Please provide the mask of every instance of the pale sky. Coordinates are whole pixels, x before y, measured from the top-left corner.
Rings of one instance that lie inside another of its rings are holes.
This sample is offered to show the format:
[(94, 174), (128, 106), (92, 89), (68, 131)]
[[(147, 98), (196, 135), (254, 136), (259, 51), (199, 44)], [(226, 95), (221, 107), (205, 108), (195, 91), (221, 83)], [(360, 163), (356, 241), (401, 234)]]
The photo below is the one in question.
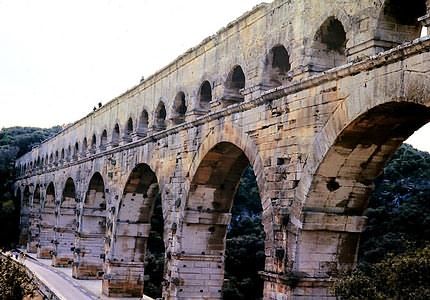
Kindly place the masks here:
[[(0, 0), (0, 127), (19, 126), (49, 127), (73, 122), (88, 114), (98, 102), (106, 103), (138, 83), (143, 75), (147, 77), (173, 60), (188, 49), (194, 46), (261, 2), (261, 0), (106, 0)], [(419, 134), (409, 141), (420, 149), (430, 151), (430, 124)]]

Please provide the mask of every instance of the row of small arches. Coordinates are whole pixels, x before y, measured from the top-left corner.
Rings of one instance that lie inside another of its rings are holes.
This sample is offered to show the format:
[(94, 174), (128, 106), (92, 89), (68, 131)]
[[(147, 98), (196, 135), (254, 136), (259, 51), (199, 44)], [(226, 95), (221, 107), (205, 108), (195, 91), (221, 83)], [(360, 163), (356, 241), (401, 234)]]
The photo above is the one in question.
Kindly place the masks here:
[[(346, 50), (347, 36), (342, 22), (331, 16), (321, 25), (314, 37), (314, 42), (316, 62), (313, 67), (313, 71), (323, 71), (346, 63)], [(167, 129), (167, 113), (164, 101), (159, 101), (154, 113), (151, 128), (149, 114), (145, 108), (141, 113), (136, 127), (131, 116), (123, 128), (123, 135), (121, 135), (121, 126), (116, 122), (111, 134), (110, 147), (117, 147), (121, 141), (128, 142), (132, 140), (132, 136), (141, 137), (146, 136), (150, 128), (155, 132)], [(51, 164), (56, 164), (78, 158), (79, 153), (82, 158), (89, 153), (94, 153), (98, 150), (104, 151), (108, 144), (108, 133), (106, 128), (99, 137), (94, 133), (89, 140), (85, 137), (80, 145), (78, 141), (74, 145), (51, 154), (21, 166), (17, 171), (22, 174), (39, 167)], [(283, 45), (279, 44), (271, 48), (265, 58), (262, 85), (268, 89), (287, 84), (291, 79), (291, 66), (289, 53)], [(424, 0), (419, 0), (419, 5), (414, 5), (413, 9), (405, 7), (406, 4), (397, 0), (390, 0), (385, 3), (381, 16), (381, 23), (390, 23), (395, 22), (410, 29), (411, 26), (416, 26), (416, 18), (426, 13), (426, 6)], [(221, 99), (230, 104), (244, 101), (244, 97), (241, 91), (246, 88), (246, 78), (242, 66), (236, 65), (230, 71), (224, 85), (224, 92)], [(187, 98), (185, 92), (181, 91), (175, 95), (172, 107), (172, 112), (170, 120), (172, 125), (177, 125), (185, 122), (185, 118), (188, 108)], [(197, 109), (202, 113), (209, 113), (213, 96), (213, 86), (208, 80), (204, 80), (199, 87), (197, 99)], [(404, 11), (408, 18), (399, 13)], [(415, 39), (418, 36), (410, 36)]]

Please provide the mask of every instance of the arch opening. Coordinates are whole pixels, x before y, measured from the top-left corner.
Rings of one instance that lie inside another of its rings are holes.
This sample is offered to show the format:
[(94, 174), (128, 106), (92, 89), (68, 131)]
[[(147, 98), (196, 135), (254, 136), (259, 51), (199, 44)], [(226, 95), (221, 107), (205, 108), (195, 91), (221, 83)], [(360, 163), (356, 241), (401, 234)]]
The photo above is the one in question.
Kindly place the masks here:
[(91, 178), (86, 193), (83, 206), (80, 212), (80, 221), (77, 227), (78, 231), (75, 241), (74, 256), (74, 261), (72, 271), (73, 278), (84, 279), (100, 279), (103, 275), (104, 247), (104, 239), (106, 235), (106, 218), (107, 214), (106, 210), (105, 187), (103, 178), (98, 171)]
[(91, 141), (91, 150), (90, 148), (91, 153), (96, 153), (97, 149), (97, 139), (96, 134), (93, 134)]
[(115, 124), (114, 129), (112, 133), (111, 143), (113, 147), (115, 147), (119, 145), (120, 139), (120, 128), (118, 124)]
[(405, 42), (413, 40), (420, 37), (422, 28), (422, 26), (418, 20), (418, 18), (427, 14), (426, 0), (413, 0), (409, 1), (399, 0), (386, 0), (381, 10), (376, 32), (377, 46), (379, 46), (378, 52), (386, 50), (394, 47)]
[(75, 215), (76, 203), (76, 193), (75, 184), (72, 178), (67, 178), (62, 194), (57, 223), (55, 230), (55, 236), (53, 262), (53, 266), (71, 266), (73, 262), (73, 252), (72, 250), (74, 245), (76, 225), (77, 223)]
[(205, 112), (210, 111), (210, 103), (212, 100), (212, 88), (210, 83), (208, 82), (210, 81), (205, 80), (201, 85), (199, 91), (199, 97), (198, 95), (199, 103), (199, 108)]
[(133, 119), (130, 117), (127, 121), (126, 127), (125, 128), (123, 140), (128, 142), (131, 141), (132, 137), (131, 135), (132, 135), (134, 130)]
[(157, 131), (161, 131), (166, 129), (166, 111), (164, 103), (161, 101), (160, 101), (155, 111), (154, 125), (154, 130)]
[(147, 135), (149, 124), (149, 117), (148, 112), (144, 109), (141, 114), (140, 117), (139, 121), (138, 134), (139, 136), (144, 137)]
[(263, 84), (269, 88), (272, 88), (287, 84), (291, 80), (291, 76), (289, 76), (289, 72), (291, 68), (289, 55), (286, 49), (283, 45), (277, 45), (270, 50), (266, 57), (264, 67)]
[(171, 119), (173, 123), (173, 124), (177, 125), (182, 123), (185, 122), (185, 115), (187, 111), (185, 92), (179, 91), (175, 97), (173, 104), (173, 114)]
[[(145, 288), (147, 295), (154, 297), (161, 297), (161, 284), (163, 267), (157, 271), (145, 272), (151, 261), (153, 266), (158, 266), (152, 260), (164, 259), (164, 245), (162, 233), (163, 224), (162, 215), (154, 219), (154, 207), (157, 207), (160, 214), (161, 204), (157, 177), (147, 164), (139, 164), (132, 171), (126, 183), (116, 218), (115, 226), (110, 233), (114, 240), (111, 245), (107, 269), (109, 280), (103, 280), (103, 294), (110, 296), (142, 297)], [(157, 235), (152, 234), (157, 227), (162, 232)], [(124, 273), (134, 274), (125, 279)], [(144, 284), (144, 279), (149, 277), (149, 281)]]
[(223, 98), (222, 98), (226, 106), (236, 103), (244, 101), (244, 97), (240, 91), (245, 88), (246, 82), (245, 75), (241, 66), (237, 65), (230, 72), (228, 76), (225, 84), (225, 88)]
[(107, 146), (107, 130), (103, 130), (100, 141), (100, 148), (101, 150), (105, 150)]
[(39, 258), (50, 259), (53, 251), (54, 250), (53, 245), (54, 228), (56, 224), (55, 205), (56, 207), (55, 198), (55, 190), (54, 183), (50, 182), (46, 189), (46, 193), (44, 201), (42, 201), (42, 208), (40, 222), (40, 229), (39, 242), (37, 252), (37, 257)]
[[(243, 296), (247, 299), (261, 299), (263, 288), (258, 272), (264, 270), (264, 244), (265, 236), (261, 221), (262, 205), (254, 173), (247, 157), (243, 151), (232, 143), (220, 142), (209, 151), (200, 163), (192, 179), (186, 204), (182, 237), (182, 252), (185, 258), (179, 264), (193, 269), (193, 261), (204, 261), (211, 257), (214, 264), (210, 266), (210, 273), (218, 278), (218, 281), (211, 280), (211, 286), (207, 287), (206, 282), (210, 280), (203, 274), (189, 286), (186, 284), (180, 288), (186, 293), (194, 286), (199, 286), (203, 291), (202, 298), (211, 290), (220, 292), (216, 297), (227, 299), (238, 299)], [(241, 246), (251, 248), (243, 252), (243, 259), (248, 259), (248, 263), (240, 266), (246, 274), (238, 272), (237, 255)], [(243, 192), (249, 192), (251, 186), (250, 181), (254, 190), (253, 204), (256, 208), (256, 213), (251, 213), (247, 201), (252, 201), (248, 197), (242, 198)], [(245, 242), (240, 230), (247, 227), (249, 235)], [(224, 277), (228, 279), (224, 285)], [(260, 263), (255, 263), (257, 259)]]
[(337, 19), (333, 17), (330, 17), (323, 23), (315, 35), (312, 48), (313, 58), (311, 65), (312, 70), (318, 72), (322, 72), (327, 70), (347, 63), (346, 50), (347, 39), (346, 36), (346, 32), (341, 22)]
[(87, 154), (88, 149), (88, 145), (87, 138), (85, 137), (82, 144), (82, 155), (84, 158)]

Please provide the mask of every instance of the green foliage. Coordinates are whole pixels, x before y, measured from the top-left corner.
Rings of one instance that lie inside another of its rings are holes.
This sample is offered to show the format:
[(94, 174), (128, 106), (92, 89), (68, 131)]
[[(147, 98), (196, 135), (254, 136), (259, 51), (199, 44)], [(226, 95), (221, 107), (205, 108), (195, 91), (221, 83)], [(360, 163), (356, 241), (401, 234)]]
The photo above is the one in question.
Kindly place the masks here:
[(19, 224), (20, 204), (13, 196), (14, 166), (15, 159), (20, 156), (31, 150), (33, 146), (37, 145), (42, 141), (59, 132), (62, 128), (58, 126), (48, 129), (44, 129), (29, 127), (18, 127), (4, 128), (0, 130), (0, 228), (7, 228), (10, 230), (0, 230), (0, 246), (10, 248), (17, 241), (19, 230)]
[(261, 299), (263, 290), (263, 282), (257, 272), (264, 270), (265, 255), (264, 250), (265, 233), (261, 221), (262, 208), (256, 180), (252, 168), (248, 167), (241, 179), (237, 192), (234, 199), (232, 211), (232, 220), (227, 234), (225, 266), (225, 275), (226, 281), (223, 287), (223, 300), (248, 300)]
[(421, 249), (415, 249), (397, 256), (390, 255), (380, 262), (372, 265), (363, 266), (344, 278), (336, 281), (333, 288), (336, 295), (341, 299), (357, 300), (368, 299), (380, 300), (395, 299), (408, 299), (421, 300), (430, 299), (430, 245)]
[(151, 220), (151, 231), (148, 240), (148, 253), (145, 259), (146, 266), (145, 267), (145, 275), (148, 279), (144, 285), (144, 294), (153, 298), (159, 298), (162, 294), (162, 285), (164, 270), (164, 264), (165, 250), (163, 238), (164, 225), (163, 218), (161, 200), (161, 195), (158, 194), (155, 201), (153, 214)]
[(32, 295), (35, 290), (35, 288), (30, 278), (27, 274), (24, 268), (13, 262), (8, 258), (0, 257), (0, 299), (5, 300), (22, 300), (24, 296)]
[(366, 229), (362, 236), (359, 255), (361, 263), (373, 263), (381, 261), (390, 253), (399, 254), (411, 247), (416, 248), (423, 247), (427, 241), (430, 241), (430, 154), (416, 150), (412, 146), (404, 144), (400, 147), (375, 183), (375, 190), (369, 200), (369, 207), (367, 212), (368, 222)]

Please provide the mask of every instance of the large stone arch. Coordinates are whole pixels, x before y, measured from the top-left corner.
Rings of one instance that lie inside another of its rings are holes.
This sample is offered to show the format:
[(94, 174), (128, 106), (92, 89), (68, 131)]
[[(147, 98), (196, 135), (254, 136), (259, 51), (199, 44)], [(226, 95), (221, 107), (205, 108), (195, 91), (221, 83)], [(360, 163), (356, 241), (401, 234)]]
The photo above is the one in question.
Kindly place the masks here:
[(147, 163), (138, 163), (131, 171), (124, 185), (121, 198), (115, 209), (113, 224), (109, 224), (108, 229), (111, 244), (105, 266), (105, 274), (103, 282), (103, 293), (108, 296), (127, 297), (139, 297), (143, 296), (145, 260), (147, 249), (147, 243), (151, 229), (151, 219), (157, 195), (159, 194), (159, 181), (155, 172)]
[(40, 224), (40, 231), (39, 242), (37, 252), (37, 257), (46, 259), (51, 257), (53, 250), (54, 233), (54, 229), (56, 222), (56, 190), (54, 182), (50, 181), (46, 186), (45, 195), (44, 199), (42, 200), (42, 204)]
[[(170, 283), (165, 289), (165, 296), (169, 299), (220, 299), (224, 275), (223, 258), (225, 247), (224, 242), (227, 226), (230, 221), (230, 211), (237, 185), (243, 172), (249, 164), (253, 167), (256, 176), (263, 208), (263, 223), (266, 233), (266, 253), (270, 252), (273, 246), (272, 219), (272, 211), (270, 199), (265, 195), (264, 175), (263, 165), (256, 146), (250, 138), (226, 122), (223, 127), (213, 131), (202, 142), (200, 147), (194, 156), (190, 159), (186, 176), (187, 180), (184, 196), (175, 201), (175, 206), (180, 208), (180, 213), (177, 218), (178, 233), (174, 242), (175, 246), (172, 250), (172, 258), (167, 266), (170, 277)], [(189, 277), (192, 272), (201, 274), (197, 277)], [(216, 169), (212, 168), (216, 162), (220, 163)], [(215, 175), (209, 176), (211, 167)], [(204, 274), (212, 274), (211, 279)], [(207, 271), (202, 273), (202, 267)]]
[[(295, 254), (292, 269), (300, 275), (302, 282), (309, 278), (319, 281), (319, 286), (324, 288), (319, 290), (321, 294), (312, 294), (316, 297), (328, 296), (322, 291), (327, 288), (329, 273), (334, 270), (347, 270), (353, 268), (356, 263), (360, 234), (364, 229), (366, 219), (363, 215), (368, 203), (368, 198), (373, 189), (373, 181), (382, 171), (386, 163), (398, 147), (415, 131), (430, 121), (430, 97), (424, 83), (417, 76), (406, 80), (395, 89), (388, 89), (376, 92), (379, 97), (368, 98), (368, 103), (357, 106), (356, 97), (349, 97), (338, 106), (315, 139), (308, 158), (297, 190), (294, 211), (300, 211), (300, 215), (292, 215), (292, 221), (298, 228), (296, 243), (290, 246)], [(311, 293), (319, 293), (317, 288)]]
[(73, 248), (75, 240), (75, 233), (77, 222), (75, 212), (77, 205), (77, 191), (75, 182), (72, 177), (68, 177), (63, 185), (60, 203), (58, 207), (56, 227), (55, 228), (55, 237), (53, 257), (53, 266), (68, 266), (72, 264), (73, 260)]
[(104, 241), (106, 234), (107, 203), (106, 198), (106, 181), (99, 171), (93, 173), (87, 185), (85, 197), (79, 208), (79, 222), (75, 240), (74, 259), (72, 272), (73, 278), (84, 279), (101, 279), (103, 274), (104, 248)]

